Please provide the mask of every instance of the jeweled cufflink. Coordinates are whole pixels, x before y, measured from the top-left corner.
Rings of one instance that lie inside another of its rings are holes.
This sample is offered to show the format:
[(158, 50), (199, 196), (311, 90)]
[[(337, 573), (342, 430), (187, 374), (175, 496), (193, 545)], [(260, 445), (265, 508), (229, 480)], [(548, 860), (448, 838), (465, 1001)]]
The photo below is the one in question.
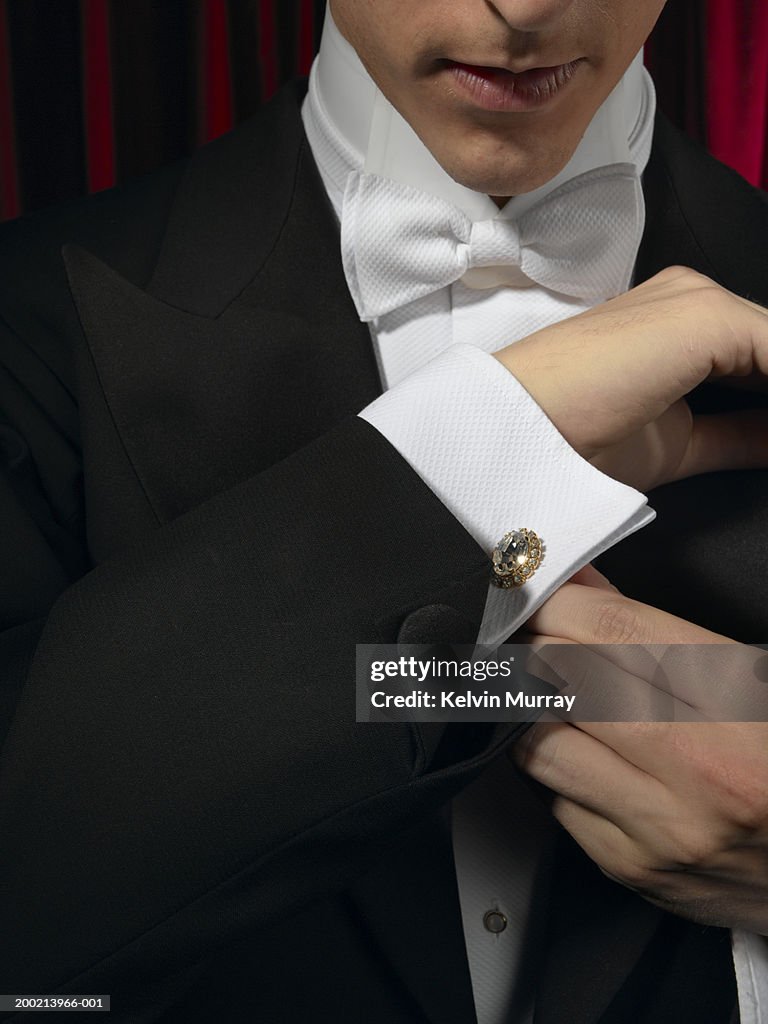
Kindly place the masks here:
[(523, 528), (505, 533), (494, 549), (492, 555), (493, 568), (492, 573), (492, 581), (495, 585), (506, 589), (523, 586), (539, 567), (543, 558), (543, 545), (541, 539), (531, 529)]

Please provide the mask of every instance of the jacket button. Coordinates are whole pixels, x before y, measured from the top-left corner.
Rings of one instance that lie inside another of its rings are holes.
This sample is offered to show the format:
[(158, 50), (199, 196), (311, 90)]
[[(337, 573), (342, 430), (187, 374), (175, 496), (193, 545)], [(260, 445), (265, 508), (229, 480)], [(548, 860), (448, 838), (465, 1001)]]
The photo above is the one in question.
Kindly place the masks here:
[(473, 622), (452, 606), (441, 604), (432, 604), (420, 608), (410, 613), (405, 619), (400, 627), (397, 639), (399, 644), (415, 644), (419, 645), (436, 643), (459, 644), (474, 644), (480, 624)]

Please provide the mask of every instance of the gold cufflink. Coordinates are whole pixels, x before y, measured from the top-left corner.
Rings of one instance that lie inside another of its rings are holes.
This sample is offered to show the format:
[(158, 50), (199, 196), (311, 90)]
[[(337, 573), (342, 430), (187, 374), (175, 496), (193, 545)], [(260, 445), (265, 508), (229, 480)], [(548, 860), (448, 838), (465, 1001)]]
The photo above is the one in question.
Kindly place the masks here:
[(496, 586), (507, 589), (522, 586), (534, 573), (540, 565), (543, 558), (543, 543), (534, 531), (523, 528), (505, 533), (494, 549), (492, 555), (493, 568), (492, 581)]

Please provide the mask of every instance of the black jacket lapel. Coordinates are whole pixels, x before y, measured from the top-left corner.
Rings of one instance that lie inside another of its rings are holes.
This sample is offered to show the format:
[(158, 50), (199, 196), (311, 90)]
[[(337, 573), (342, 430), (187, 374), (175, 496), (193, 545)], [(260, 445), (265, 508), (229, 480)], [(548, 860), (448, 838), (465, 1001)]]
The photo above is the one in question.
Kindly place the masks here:
[[(216, 317), (239, 295), (267, 262), (292, 212), (304, 136), (299, 110), (305, 86), (296, 82), (285, 88), (251, 120), (192, 155), (172, 206), (158, 260), (147, 291), (166, 302), (202, 316)], [(321, 206), (328, 202), (320, 189)]]
[(765, 230), (768, 225), (768, 195), (751, 186), (732, 170), (716, 161), (674, 127), (660, 112), (656, 117), (652, 154), (642, 180), (646, 202), (646, 227), (636, 266), (636, 282), (641, 282), (666, 267), (674, 265), (688, 266), (712, 278), (727, 288), (764, 305), (768, 305), (768, 276), (766, 264)]
[(427, 822), (391, 853), (384, 864), (354, 886), (351, 895), (373, 940), (379, 944), (383, 956), (406, 986), (418, 1006), (432, 1024), (469, 1024), (476, 1020), (461, 920), (448, 813)]
[(541, 965), (536, 995), (534, 1024), (592, 1024), (599, 1019), (652, 938), (662, 916), (659, 910), (616, 884), (609, 883), (569, 836), (563, 833), (556, 856), (549, 902), (549, 920), (545, 954)]
[[(224, 489), (286, 457), (376, 398), (380, 386), (368, 330), (357, 319), (338, 257), (338, 229), (301, 131), (296, 97), (287, 96), (265, 110), (263, 120), (221, 141), (192, 160), (176, 199), (155, 274), (144, 292), (80, 249), (69, 248), (65, 256), (72, 291), (88, 345), (81, 358), (80, 389), (90, 548), (96, 560)], [(270, 152), (263, 148), (264, 131), (273, 131), (279, 144)]]

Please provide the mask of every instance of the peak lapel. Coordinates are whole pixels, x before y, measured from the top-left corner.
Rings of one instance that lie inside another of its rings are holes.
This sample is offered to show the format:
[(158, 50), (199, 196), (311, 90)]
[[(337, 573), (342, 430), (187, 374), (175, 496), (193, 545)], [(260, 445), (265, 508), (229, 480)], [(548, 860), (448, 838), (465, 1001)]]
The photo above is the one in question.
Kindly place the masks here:
[(358, 321), (346, 287), (338, 249), (338, 230), (301, 131), (297, 98), (290, 92), (251, 123), (192, 160), (173, 208), (157, 268), (145, 292), (81, 249), (69, 248), (64, 257), (88, 347), (81, 364), (81, 399), (90, 544), (96, 560), (222, 490), (284, 458), (375, 398), (380, 387), (368, 329)]
[[(238, 128), (197, 151), (190, 159), (169, 216), (155, 271), (148, 287), (149, 293), (165, 302), (201, 316), (218, 317), (263, 268), (290, 217), (296, 189), (304, 134), (299, 111), (305, 87), (295, 82), (281, 90), (271, 102)], [(320, 190), (321, 207), (326, 197)]]

